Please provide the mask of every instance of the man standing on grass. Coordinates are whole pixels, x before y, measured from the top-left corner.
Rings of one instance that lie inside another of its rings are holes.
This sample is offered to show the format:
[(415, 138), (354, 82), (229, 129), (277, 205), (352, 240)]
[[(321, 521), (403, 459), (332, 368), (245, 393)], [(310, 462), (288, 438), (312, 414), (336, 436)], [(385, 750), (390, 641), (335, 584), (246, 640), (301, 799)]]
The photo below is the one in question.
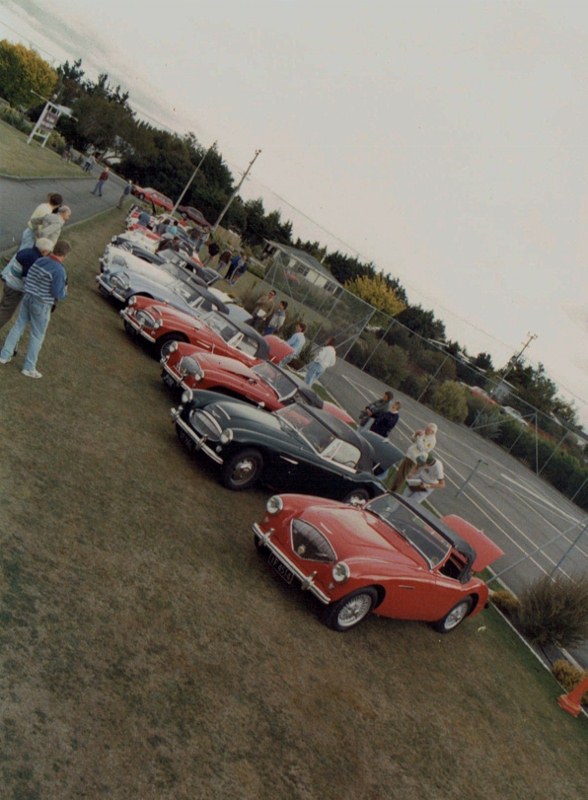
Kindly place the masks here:
[(3, 294), (0, 303), (0, 329), (8, 322), (21, 301), (24, 293), (24, 281), (31, 266), (40, 258), (48, 255), (53, 250), (53, 243), (48, 239), (42, 238), (37, 240), (36, 245), (32, 247), (19, 250), (7, 264), (1, 274), (1, 278), (3, 282)]
[(21, 337), (28, 325), (30, 325), (30, 334), (29, 345), (22, 372), (27, 377), (39, 379), (43, 376), (36, 368), (37, 361), (44, 339), (54, 304), (67, 296), (67, 276), (62, 263), (71, 250), (70, 244), (65, 241), (58, 241), (50, 255), (37, 259), (28, 271), (24, 283), (24, 295), (17, 320), (10, 331), (0, 352), (0, 364), (6, 364), (11, 361)]
[(290, 361), (299, 356), (306, 343), (305, 335), (306, 325), (302, 322), (297, 322), (295, 325), (295, 331), (286, 342), (289, 345), (293, 348), (293, 352), (284, 357), (280, 362), (280, 366), (286, 366)]
[(44, 238), (39, 230), (39, 226), (45, 217), (56, 212), (59, 207), (63, 205), (63, 198), (61, 194), (55, 193), (50, 193), (47, 198), (47, 202), (37, 206), (33, 212), (22, 235), (19, 250), (33, 247), (37, 238)]

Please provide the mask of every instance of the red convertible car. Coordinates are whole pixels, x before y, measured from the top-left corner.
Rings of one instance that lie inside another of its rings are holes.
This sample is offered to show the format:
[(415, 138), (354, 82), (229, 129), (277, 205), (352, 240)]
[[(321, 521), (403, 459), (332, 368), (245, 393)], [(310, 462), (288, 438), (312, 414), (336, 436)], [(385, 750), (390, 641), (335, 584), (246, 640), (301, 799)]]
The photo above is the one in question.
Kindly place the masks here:
[(133, 185), (131, 192), (135, 196), (144, 201), (150, 203), (155, 207), (162, 207), (169, 211), (173, 209), (174, 205), (173, 201), (168, 197), (151, 187), (145, 188), (135, 185)]
[[(354, 425), (354, 420), (346, 411), (333, 403), (324, 401), (309, 387), (293, 374), (268, 361), (259, 361), (251, 366), (238, 360), (213, 353), (200, 351), (192, 345), (184, 343), (176, 343), (167, 348), (162, 360), (162, 378), (165, 384), (172, 388), (215, 391), (249, 401), (270, 411), (274, 411), (294, 402), (305, 404), (324, 409), (348, 424)], [(280, 343), (291, 349), (281, 340), (274, 337), (272, 352), (280, 361), (283, 356), (277, 349)]]
[(127, 332), (139, 335), (153, 346), (156, 357), (160, 359), (166, 354), (172, 342), (187, 342), (201, 350), (237, 359), (252, 366), (259, 360), (282, 360), (285, 342), (274, 336), (263, 337), (254, 329), (244, 322), (231, 319), (217, 311), (212, 311), (198, 319), (166, 303), (145, 297), (135, 296), (130, 299), (128, 304), (121, 312)]
[(481, 531), (459, 517), (452, 515), (439, 519), (393, 494), (384, 494), (363, 505), (351, 505), (321, 498), (301, 495), (275, 495), (268, 501), (262, 523), (253, 525), (256, 545), (267, 557), (270, 565), (289, 584), (296, 584), (316, 596), (323, 605), (323, 622), (335, 631), (346, 631), (358, 624), (371, 612), (384, 617), (431, 622), (437, 632), (446, 633), (455, 629), (466, 617), (478, 614), (487, 604), (489, 592), (485, 583), (474, 575), (502, 556), (504, 552)]

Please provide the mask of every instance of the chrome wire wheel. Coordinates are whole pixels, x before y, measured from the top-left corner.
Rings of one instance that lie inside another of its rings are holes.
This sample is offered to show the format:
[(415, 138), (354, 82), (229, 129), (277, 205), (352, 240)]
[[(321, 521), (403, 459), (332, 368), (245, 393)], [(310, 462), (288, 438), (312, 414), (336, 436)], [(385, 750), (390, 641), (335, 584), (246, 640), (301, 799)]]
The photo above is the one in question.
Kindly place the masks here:
[(471, 597), (468, 597), (459, 602), (440, 620), (433, 624), (433, 628), (439, 632), (444, 633), (448, 633), (458, 627), (469, 614), (473, 606), (473, 601)]
[(376, 606), (378, 599), (378, 593), (374, 587), (368, 587), (358, 590), (342, 598), (324, 609), (322, 622), (332, 629), (339, 632), (344, 632), (358, 625), (371, 611)]

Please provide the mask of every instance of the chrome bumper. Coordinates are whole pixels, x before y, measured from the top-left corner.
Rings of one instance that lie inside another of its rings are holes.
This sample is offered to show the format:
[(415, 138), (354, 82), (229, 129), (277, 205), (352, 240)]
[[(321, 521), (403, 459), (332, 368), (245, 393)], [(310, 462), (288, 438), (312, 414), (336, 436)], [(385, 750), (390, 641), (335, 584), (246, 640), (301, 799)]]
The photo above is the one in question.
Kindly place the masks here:
[(315, 574), (307, 576), (278, 548), (272, 543), (270, 533), (265, 533), (257, 523), (253, 523), (252, 527), (255, 535), (263, 546), (268, 548), (273, 555), (289, 570), (297, 577), (301, 584), (301, 588), (310, 592), (326, 605), (330, 604), (331, 600), (324, 592), (315, 585), (314, 580)]
[(203, 437), (199, 437), (190, 425), (189, 425), (181, 418), (179, 409), (173, 408), (171, 410), (171, 415), (174, 421), (192, 440), (196, 446), (196, 450), (200, 450), (203, 452), (217, 464), (222, 465), (224, 462), (223, 458), (217, 453), (210, 446), (206, 444), (206, 439)]
[(169, 367), (165, 358), (161, 358), (160, 362), (164, 371), (171, 377), (178, 386), (187, 391), (190, 387), (187, 386), (182, 378), (178, 376), (178, 373), (173, 370)]
[(146, 332), (144, 330), (142, 326), (136, 322), (136, 320), (128, 315), (126, 309), (122, 309), (120, 313), (124, 320), (138, 333), (144, 338), (151, 343), (155, 343), (156, 339)]

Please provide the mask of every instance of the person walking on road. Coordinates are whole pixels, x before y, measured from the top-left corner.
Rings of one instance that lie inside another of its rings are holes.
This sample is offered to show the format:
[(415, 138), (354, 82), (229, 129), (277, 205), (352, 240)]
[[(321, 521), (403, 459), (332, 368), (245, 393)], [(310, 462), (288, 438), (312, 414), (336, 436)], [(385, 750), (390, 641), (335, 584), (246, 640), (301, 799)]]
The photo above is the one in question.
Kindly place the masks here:
[(59, 207), (63, 205), (63, 198), (61, 194), (57, 193), (50, 193), (47, 198), (47, 202), (38, 205), (33, 212), (22, 235), (20, 244), (18, 249), (20, 250), (33, 247), (36, 239), (41, 237), (37, 227), (46, 216), (55, 212)]
[(109, 178), (110, 171), (108, 167), (105, 167), (100, 174), (93, 191), (91, 193), (98, 196), (102, 197), (102, 189), (104, 185)]
[(308, 365), (304, 381), (308, 386), (312, 386), (322, 375), (328, 369), (332, 367), (336, 364), (336, 351), (334, 345), (334, 338), (330, 337), (326, 342), (325, 345), (316, 352), (313, 359)]
[(24, 295), (18, 316), (5, 341), (0, 353), (0, 364), (6, 364), (12, 360), (17, 346), (27, 326), (30, 326), (29, 346), (22, 371), (22, 375), (39, 380), (43, 375), (35, 369), (55, 302), (67, 297), (67, 276), (62, 263), (72, 249), (67, 241), (60, 241), (55, 246), (51, 255), (37, 259), (30, 268), (24, 282)]
[(1, 276), (3, 283), (3, 294), (0, 303), (0, 329), (9, 321), (22, 299), (24, 292), (24, 280), (31, 266), (40, 258), (48, 255), (53, 250), (53, 243), (48, 239), (37, 239), (35, 247), (19, 250), (8, 263), (3, 270)]

